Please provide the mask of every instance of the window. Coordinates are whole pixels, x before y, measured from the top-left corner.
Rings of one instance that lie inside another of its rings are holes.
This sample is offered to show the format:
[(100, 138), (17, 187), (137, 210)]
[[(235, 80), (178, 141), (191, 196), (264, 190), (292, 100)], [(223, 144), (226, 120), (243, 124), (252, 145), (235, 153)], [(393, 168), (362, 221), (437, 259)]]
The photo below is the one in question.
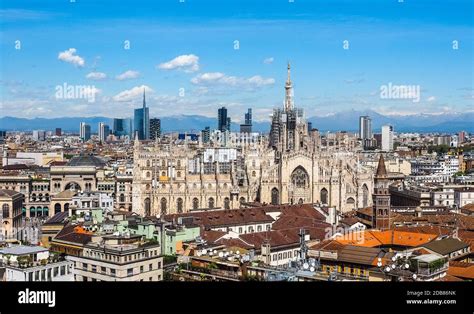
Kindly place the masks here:
[(128, 270), (127, 268), (127, 276), (132, 276), (133, 274), (133, 268), (129, 268)]
[(97, 269), (98, 268), (94, 265), (91, 266), (91, 271), (94, 273), (96, 273)]
[(3, 204), (2, 209), (3, 218), (9, 218), (9, 205), (7, 204)]
[(86, 272), (88, 268), (88, 264), (84, 263), (83, 264), (83, 270), (86, 270)]
[(61, 266), (60, 270), (60, 274), (61, 276), (65, 275), (66, 271), (65, 273), (65, 266), (63, 266), (65, 265)]
[(158, 262), (158, 269), (161, 269), (161, 262)]
[(104, 273), (106, 273), (106, 267), (101, 266), (103, 267), (101, 267), (101, 272)]
[(140, 273), (143, 273), (144, 269), (144, 267), (142, 266), (140, 266)]
[(152, 271), (153, 267), (153, 264), (149, 264), (149, 271)]
[(54, 267), (53, 271), (53, 275), (54, 277), (58, 276), (59, 268), (60, 267)]
[(111, 268), (110, 271), (111, 275), (114, 276), (115, 276), (116, 272), (116, 270)]

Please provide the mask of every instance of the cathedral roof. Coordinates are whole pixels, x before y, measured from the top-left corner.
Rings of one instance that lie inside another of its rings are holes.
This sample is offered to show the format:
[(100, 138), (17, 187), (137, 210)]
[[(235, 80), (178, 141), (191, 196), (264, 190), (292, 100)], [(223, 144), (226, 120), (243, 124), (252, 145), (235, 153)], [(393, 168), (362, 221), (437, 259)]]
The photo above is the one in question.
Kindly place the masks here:
[(379, 160), (376, 174), (378, 178), (379, 177), (386, 176), (387, 174), (387, 173), (383, 156), (381, 153)]

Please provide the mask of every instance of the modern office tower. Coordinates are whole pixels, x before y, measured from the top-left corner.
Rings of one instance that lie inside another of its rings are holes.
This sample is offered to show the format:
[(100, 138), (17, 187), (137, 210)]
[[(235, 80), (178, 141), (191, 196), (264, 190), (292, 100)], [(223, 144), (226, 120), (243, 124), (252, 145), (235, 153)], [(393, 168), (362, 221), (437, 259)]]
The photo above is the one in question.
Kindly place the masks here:
[(157, 118), (153, 118), (151, 119), (150, 120), (150, 139), (155, 140), (161, 137), (161, 120)]
[(382, 127), (382, 147), (381, 147), (383, 151), (392, 151), (393, 149), (393, 126), (389, 125), (385, 125), (383, 126)]
[(252, 131), (252, 110), (250, 107), (247, 112), (246, 114), (245, 112), (245, 120), (244, 124), (241, 124), (240, 127), (240, 132), (243, 133), (251, 133)]
[(83, 141), (87, 141), (90, 139), (91, 135), (91, 129), (90, 125), (85, 123), (86, 122), (81, 122), (80, 125), (80, 137)]
[(139, 109), (135, 109), (134, 112), (134, 133), (138, 133), (138, 139), (141, 140), (146, 140), (150, 139), (150, 129), (149, 108), (147, 107), (146, 106), (145, 91), (144, 89), (143, 96), (143, 107)]
[(42, 130), (34, 130), (32, 135), (33, 139), (33, 140), (38, 141), (44, 141), (46, 137), (46, 131)]
[(218, 109), (218, 130), (222, 131), (220, 132), (225, 132), (226, 130), (230, 131), (231, 120), (230, 117), (227, 116), (227, 108), (223, 107)]
[(61, 136), (62, 134), (62, 129), (60, 128), (56, 128), (55, 131), (55, 135), (57, 136)]
[(460, 131), (458, 134), (458, 143), (460, 144), (466, 142), (467, 134), (465, 131)]
[(114, 118), (113, 121), (113, 134), (118, 137), (127, 136), (132, 137), (132, 130), (133, 128), (132, 123), (132, 119), (124, 118), (126, 119), (118, 118)]
[(201, 131), (202, 142), (204, 143), (208, 143), (210, 140), (210, 127), (205, 127), (205, 129)]
[(364, 139), (372, 139), (373, 135), (372, 134), (372, 122), (370, 117), (368, 116), (360, 116), (359, 125), (359, 138)]
[(308, 128), (308, 133), (312, 131), (312, 122), (307, 122)]
[(0, 143), (3, 143), (5, 141), (6, 135), (6, 131), (2, 130), (0, 130)]
[(102, 142), (106, 142), (107, 138), (110, 133), (110, 130), (109, 126), (102, 122), (100, 122), (99, 125), (99, 141)]
[(373, 148), (375, 146), (375, 142), (373, 138), (372, 127), (372, 122), (370, 117), (368, 116), (360, 116), (359, 121), (359, 137), (362, 141), (363, 147), (365, 149)]

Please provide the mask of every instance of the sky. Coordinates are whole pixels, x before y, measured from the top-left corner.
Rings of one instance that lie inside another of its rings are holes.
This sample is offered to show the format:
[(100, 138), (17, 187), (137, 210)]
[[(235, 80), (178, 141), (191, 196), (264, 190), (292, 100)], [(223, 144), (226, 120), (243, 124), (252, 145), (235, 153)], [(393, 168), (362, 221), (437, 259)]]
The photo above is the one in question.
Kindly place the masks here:
[[(287, 65), (290, 61), (295, 105), (304, 109), (307, 116), (323, 116), (349, 110), (373, 110), (384, 115), (407, 115), (425, 113), (465, 112), (474, 110), (474, 2), (470, 0), (293, 0), (214, 0), (165, 0), (161, 1), (129, 0), (0, 0), (0, 115), (31, 118), (40, 117), (89, 116), (132, 117), (134, 108), (141, 106), (144, 89), (151, 116), (194, 115), (216, 116), (218, 107), (226, 106), (233, 121), (242, 121), (247, 108), (253, 108), (254, 120), (267, 121), (274, 107), (283, 107)], [(381, 90), (390, 86), (413, 87), (404, 97), (382, 95)], [(81, 89), (87, 91), (86, 97), (80, 93)]]

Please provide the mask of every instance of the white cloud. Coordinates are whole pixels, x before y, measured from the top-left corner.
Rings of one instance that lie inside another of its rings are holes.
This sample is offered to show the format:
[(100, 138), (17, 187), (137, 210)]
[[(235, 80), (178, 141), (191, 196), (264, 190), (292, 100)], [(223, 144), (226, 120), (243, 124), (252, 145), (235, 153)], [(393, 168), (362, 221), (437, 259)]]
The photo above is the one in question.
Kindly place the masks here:
[(142, 86), (138, 86), (131, 88), (133, 89), (125, 90), (123, 91), (114, 96), (112, 100), (120, 102), (125, 102), (133, 100), (142, 99), (140, 98), (143, 94), (144, 89), (146, 93), (154, 92), (152, 91), (154, 90), (145, 85), (140, 85)]
[(436, 100), (436, 97), (435, 96), (431, 96), (427, 98), (428, 103), (429, 102), (432, 102)]
[(249, 78), (245, 78), (225, 75), (224, 73), (218, 72), (211, 72), (209, 73), (203, 73), (198, 75), (191, 79), (191, 83), (198, 85), (215, 85), (236, 87), (240, 87), (250, 89), (257, 88), (269, 85), (273, 85), (276, 81), (272, 78), (264, 78), (260, 75), (256, 75)]
[(93, 80), (102, 80), (108, 77), (107, 76), (105, 73), (101, 72), (90, 72), (90, 73), (86, 75), (86, 78)]
[(141, 74), (137, 71), (129, 70), (121, 74), (116, 76), (116, 79), (122, 81), (122, 80), (135, 79), (139, 77), (140, 75)]
[(274, 60), (274, 58), (272, 57), (268, 57), (270, 58), (265, 58), (263, 61), (264, 64), (272, 64)]
[(182, 55), (175, 58), (167, 62), (163, 63), (161, 63), (158, 67), (159, 69), (166, 70), (172, 70), (176, 69), (185, 71), (186, 72), (194, 72), (199, 70), (199, 57), (193, 54), (188, 54), (190, 55)]
[(76, 50), (75, 48), (71, 48), (67, 50), (59, 53), (58, 58), (59, 60), (70, 63), (74, 64), (76, 66), (82, 67), (86, 64), (83, 58), (77, 55), (76, 54)]

